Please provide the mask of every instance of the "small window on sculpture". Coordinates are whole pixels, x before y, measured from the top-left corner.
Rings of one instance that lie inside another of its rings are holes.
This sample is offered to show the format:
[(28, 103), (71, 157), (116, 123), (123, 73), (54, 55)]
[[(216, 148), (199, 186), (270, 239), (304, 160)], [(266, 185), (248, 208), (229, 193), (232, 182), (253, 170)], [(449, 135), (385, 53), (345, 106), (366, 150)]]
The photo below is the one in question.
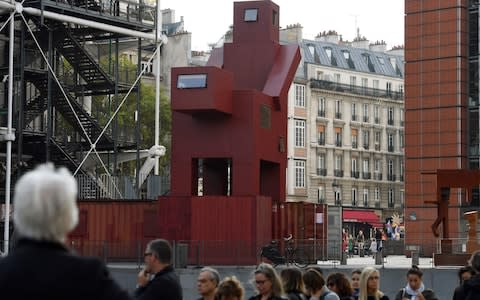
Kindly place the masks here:
[(183, 89), (202, 88), (206, 88), (207, 86), (207, 74), (192, 74), (190, 75), (178, 75), (177, 86), (178, 89)]
[(245, 9), (244, 16), (244, 21), (247, 22), (256, 22), (258, 17), (258, 9)]

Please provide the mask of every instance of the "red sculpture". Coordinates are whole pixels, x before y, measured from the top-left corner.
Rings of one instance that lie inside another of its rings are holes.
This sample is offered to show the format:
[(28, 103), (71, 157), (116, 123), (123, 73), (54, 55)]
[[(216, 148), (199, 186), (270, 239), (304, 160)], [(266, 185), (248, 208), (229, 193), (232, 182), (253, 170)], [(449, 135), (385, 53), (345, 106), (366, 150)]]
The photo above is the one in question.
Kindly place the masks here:
[[(300, 60), (300, 53), (297, 45), (279, 45), (279, 8), (274, 2), (268, 1), (234, 2), (233, 43), (226, 43), (223, 48), (214, 50), (206, 67), (176, 68), (172, 70), (172, 138), (171, 191), (169, 196), (160, 198), (160, 236), (170, 239), (208, 242), (221, 241), (231, 244), (238, 241), (247, 252), (244, 256), (251, 260), (260, 244), (275, 237), (282, 237), (282, 224), (272, 224), (272, 205), (285, 201), (287, 121), (287, 94)], [(216, 250), (215, 263), (227, 263)]]

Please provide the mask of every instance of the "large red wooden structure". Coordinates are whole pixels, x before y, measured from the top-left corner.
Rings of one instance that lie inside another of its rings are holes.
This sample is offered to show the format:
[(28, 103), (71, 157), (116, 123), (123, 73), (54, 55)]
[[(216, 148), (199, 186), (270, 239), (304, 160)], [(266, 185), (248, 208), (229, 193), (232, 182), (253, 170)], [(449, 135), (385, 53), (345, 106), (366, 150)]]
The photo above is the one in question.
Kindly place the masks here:
[(274, 214), (280, 211), (278, 203), (285, 202), (287, 119), (287, 95), (300, 59), (300, 53), (297, 45), (279, 45), (279, 7), (271, 1), (234, 2), (233, 42), (225, 44), (223, 48), (214, 50), (206, 67), (176, 68), (172, 70), (172, 137), (171, 190), (170, 195), (159, 199), (160, 236), (172, 240), (229, 241), (243, 241), (246, 252), (245, 257), (252, 261), (256, 259), (258, 245), (273, 238), (279, 238), (287, 234), (283, 218)]

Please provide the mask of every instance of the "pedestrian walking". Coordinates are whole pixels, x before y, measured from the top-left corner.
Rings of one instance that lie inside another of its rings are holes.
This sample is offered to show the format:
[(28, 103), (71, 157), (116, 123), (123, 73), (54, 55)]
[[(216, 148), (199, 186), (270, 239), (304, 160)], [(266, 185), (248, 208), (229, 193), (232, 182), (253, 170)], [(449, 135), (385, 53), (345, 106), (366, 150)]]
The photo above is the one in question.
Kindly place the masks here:
[(480, 299), (480, 273), (479, 275), (480, 269), (480, 250), (476, 250), (471, 256), (468, 263), (472, 268), (475, 273), (470, 279), (464, 281), (462, 285), (455, 291), (454, 296), (454, 300), (473, 300)]
[(307, 295), (310, 296), (309, 300), (339, 300), (338, 295), (334, 292), (329, 290), (325, 284), (325, 281), (322, 275), (317, 271), (313, 269), (309, 269), (303, 274), (303, 278)]
[(174, 270), (171, 264), (172, 254), (172, 249), (170, 243), (163, 239), (157, 239), (149, 242), (146, 248), (144, 255), (145, 268), (141, 271), (139, 273), (137, 277), (137, 288), (135, 291), (136, 298), (140, 300), (182, 300), (182, 290), (179, 279)]
[(217, 290), (216, 299), (219, 300), (243, 300), (244, 298), (244, 289), (240, 281), (234, 276), (230, 277), (226, 277), (221, 281)]
[(333, 273), (328, 275), (327, 280), (327, 285), (328, 289), (337, 294), (340, 299), (341, 300), (354, 300), (353, 293), (354, 292), (350, 282), (346, 276), (342, 273), (336, 272), (338, 273)]
[(475, 272), (471, 266), (467, 265), (460, 268), (458, 272), (459, 284), (456, 288), (452, 299), (455, 300), (462, 300), (464, 296), (463, 295), (463, 289), (462, 285), (468, 280), (475, 274)]
[(380, 289), (380, 274), (378, 270), (373, 267), (365, 267), (362, 271), (360, 278), (360, 283), (359, 300), (389, 300), (388, 296), (385, 295)]
[(395, 300), (404, 300), (408, 299), (415, 300), (439, 300), (433, 291), (433, 290), (425, 288), (424, 284), (422, 279), (423, 273), (417, 266), (413, 265), (407, 272), (407, 285), (399, 291), (396, 295)]
[(197, 279), (197, 289), (199, 293), (202, 297), (197, 300), (214, 300), (220, 280), (219, 272), (215, 269), (210, 267), (205, 267), (201, 269)]
[(358, 254), (361, 255), (363, 254), (364, 248), (365, 238), (364, 234), (362, 230), (359, 230), (356, 240), (357, 240), (357, 244)]
[(370, 254), (371, 254), (373, 258), (375, 258), (377, 251), (377, 244), (376, 239), (372, 238), (371, 241), (370, 248), (369, 246)]
[(354, 290), (353, 295), (354, 299), (357, 300), (358, 300), (359, 295), (360, 283), (360, 277), (362, 270), (360, 269), (354, 269), (351, 274), (351, 282), (353, 290)]
[(78, 223), (77, 190), (77, 183), (75, 179), (67, 169), (61, 168), (56, 170), (52, 164), (48, 163), (39, 166), (32, 171), (26, 173), (16, 182), (13, 204), (14, 208), (13, 219), (18, 238), (15, 249), (6, 256), (0, 260), (0, 291), (2, 299), (29, 300), (65, 299), (74, 300), (97, 299), (103, 300), (116, 299), (126, 300), (130, 298), (127, 292), (122, 289), (111, 277), (105, 265), (97, 258), (80, 257), (69, 250), (66, 244), (67, 234), (73, 230)]
[(265, 263), (261, 263), (257, 268), (254, 273), (254, 282), (256, 287), (257, 295), (249, 298), (249, 300), (282, 300), (283, 293), (283, 289), (281, 281), (277, 273), (273, 267), (269, 264)]
[(304, 293), (304, 284), (303, 280), (302, 273), (297, 267), (289, 267), (282, 270), (280, 276), (282, 280), (284, 290), (286, 295), (289, 300), (307, 300), (306, 296)]

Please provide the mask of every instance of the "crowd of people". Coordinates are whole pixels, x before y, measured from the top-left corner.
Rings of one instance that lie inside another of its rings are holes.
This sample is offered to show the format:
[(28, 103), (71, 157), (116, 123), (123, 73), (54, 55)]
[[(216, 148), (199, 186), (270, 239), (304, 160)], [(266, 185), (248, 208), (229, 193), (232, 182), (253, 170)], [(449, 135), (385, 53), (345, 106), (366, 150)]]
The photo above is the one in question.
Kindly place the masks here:
[[(68, 233), (72, 231), (78, 223), (77, 186), (75, 179), (67, 169), (56, 169), (50, 164), (45, 164), (23, 175), (16, 183), (15, 190), (13, 219), (18, 237), (14, 250), (0, 260), (0, 289), (2, 299), (29, 300), (57, 299), (82, 300), (89, 299), (108, 300), (112, 299), (121, 300), (179, 300), (183, 299), (182, 288), (179, 278), (172, 265), (172, 248), (168, 241), (161, 239), (152, 240), (147, 244), (144, 255), (144, 268), (137, 274), (137, 285), (132, 296), (114, 280), (103, 262), (96, 258), (81, 257), (69, 251), (65, 244)], [(389, 300), (380, 288), (380, 271), (371, 266), (360, 270), (354, 270), (349, 276), (338, 271), (325, 276), (319, 267), (311, 267), (304, 270), (293, 267), (285, 267), (279, 272), (269, 263), (260, 263), (251, 278), (256, 291), (248, 300), (307, 300)], [(218, 271), (210, 267), (206, 267), (200, 270), (197, 280), (197, 291), (203, 300), (242, 300), (247, 299), (242, 283), (234, 276), (229, 276), (222, 279)], [(473, 254), (467, 267), (460, 269), (459, 274), (460, 284), (455, 291), (453, 300), (467, 300), (480, 299), (480, 251)], [(406, 275), (407, 285), (398, 291), (394, 300), (437, 300), (435, 293), (423, 285), (421, 269), (413, 265)]]

